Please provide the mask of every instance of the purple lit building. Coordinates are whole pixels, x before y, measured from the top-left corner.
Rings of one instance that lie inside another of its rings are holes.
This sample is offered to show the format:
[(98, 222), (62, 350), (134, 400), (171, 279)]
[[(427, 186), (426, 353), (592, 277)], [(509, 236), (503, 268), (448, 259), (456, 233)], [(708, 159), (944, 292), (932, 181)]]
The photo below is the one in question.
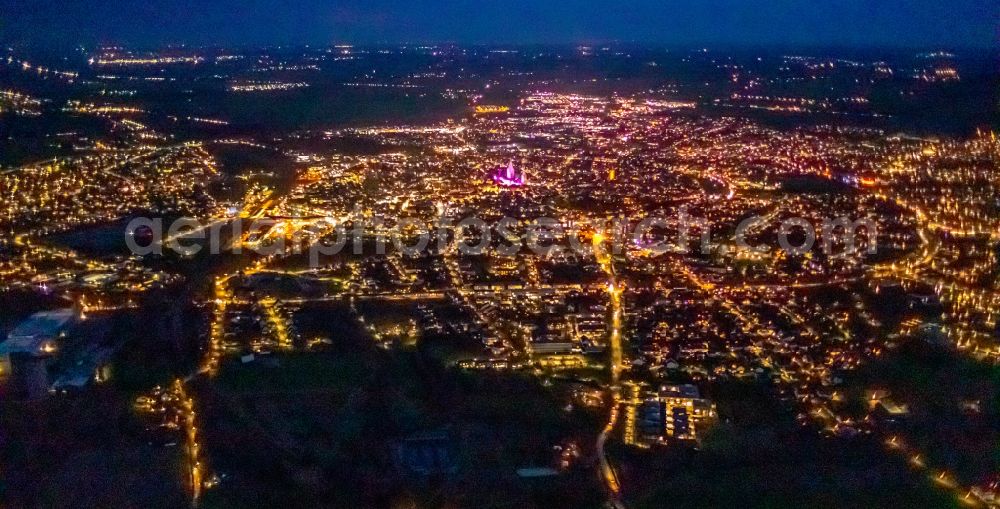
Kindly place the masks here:
[(504, 169), (504, 167), (498, 168), (493, 177), (494, 181), (502, 186), (509, 187), (519, 187), (526, 184), (526, 176), (522, 170), (519, 174), (513, 165), (512, 159)]

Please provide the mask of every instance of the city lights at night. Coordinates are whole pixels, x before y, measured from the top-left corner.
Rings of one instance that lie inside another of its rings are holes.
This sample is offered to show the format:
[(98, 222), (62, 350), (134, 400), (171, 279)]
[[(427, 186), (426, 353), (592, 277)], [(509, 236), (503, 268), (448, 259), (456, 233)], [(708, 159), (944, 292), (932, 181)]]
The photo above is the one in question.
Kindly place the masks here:
[(424, 2), (110, 2), (1, 2), (5, 16), (0, 31), (0, 507), (342, 507), (363, 508), (1000, 507), (1000, 54), (996, 37), (997, 7), (987, 2), (745, 2), (694, 3)]

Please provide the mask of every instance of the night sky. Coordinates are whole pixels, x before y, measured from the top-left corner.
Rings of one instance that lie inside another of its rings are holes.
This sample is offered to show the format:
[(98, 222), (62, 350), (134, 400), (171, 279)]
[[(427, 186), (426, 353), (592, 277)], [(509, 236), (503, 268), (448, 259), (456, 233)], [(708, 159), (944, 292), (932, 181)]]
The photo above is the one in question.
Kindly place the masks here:
[(209, 44), (328, 44), (333, 42), (582, 43), (614, 40), (684, 45), (797, 45), (853, 47), (996, 48), (1000, 8), (998, 0), (685, 0), (622, 0), (618, 1), (564, 0), (429, 1), (425, 0), (308, 0), (296, 2), (271, 0), (0, 0), (0, 40), (21, 43), (119, 43), (152, 47), (166, 43)]

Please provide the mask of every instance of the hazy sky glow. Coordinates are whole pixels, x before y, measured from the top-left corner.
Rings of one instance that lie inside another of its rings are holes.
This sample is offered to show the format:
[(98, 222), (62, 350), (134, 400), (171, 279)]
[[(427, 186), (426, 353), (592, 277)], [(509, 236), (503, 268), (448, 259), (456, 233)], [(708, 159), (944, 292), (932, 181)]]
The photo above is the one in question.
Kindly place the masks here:
[(297, 2), (274, 0), (0, 0), (0, 40), (20, 42), (116, 42), (140, 45), (171, 43), (210, 44), (251, 44), (355, 42), (359, 43), (445, 41), (465, 43), (568, 43), (615, 40), (677, 44), (877, 46), (930, 47), (996, 47), (1000, 4), (995, 0), (691, 0), (622, 0), (613, 2), (590, 0), (499, 0), (489, 1), (307, 0)]

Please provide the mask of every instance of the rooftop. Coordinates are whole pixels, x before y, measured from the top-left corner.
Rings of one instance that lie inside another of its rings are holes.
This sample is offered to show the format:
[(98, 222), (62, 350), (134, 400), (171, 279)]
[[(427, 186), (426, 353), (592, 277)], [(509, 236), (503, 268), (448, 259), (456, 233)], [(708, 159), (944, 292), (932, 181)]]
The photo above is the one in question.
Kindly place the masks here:
[(5, 355), (15, 352), (39, 353), (45, 341), (57, 336), (74, 320), (75, 312), (71, 309), (56, 310), (36, 313), (16, 327), (13, 331), (8, 334), (7, 341), (0, 343), (0, 355)]

